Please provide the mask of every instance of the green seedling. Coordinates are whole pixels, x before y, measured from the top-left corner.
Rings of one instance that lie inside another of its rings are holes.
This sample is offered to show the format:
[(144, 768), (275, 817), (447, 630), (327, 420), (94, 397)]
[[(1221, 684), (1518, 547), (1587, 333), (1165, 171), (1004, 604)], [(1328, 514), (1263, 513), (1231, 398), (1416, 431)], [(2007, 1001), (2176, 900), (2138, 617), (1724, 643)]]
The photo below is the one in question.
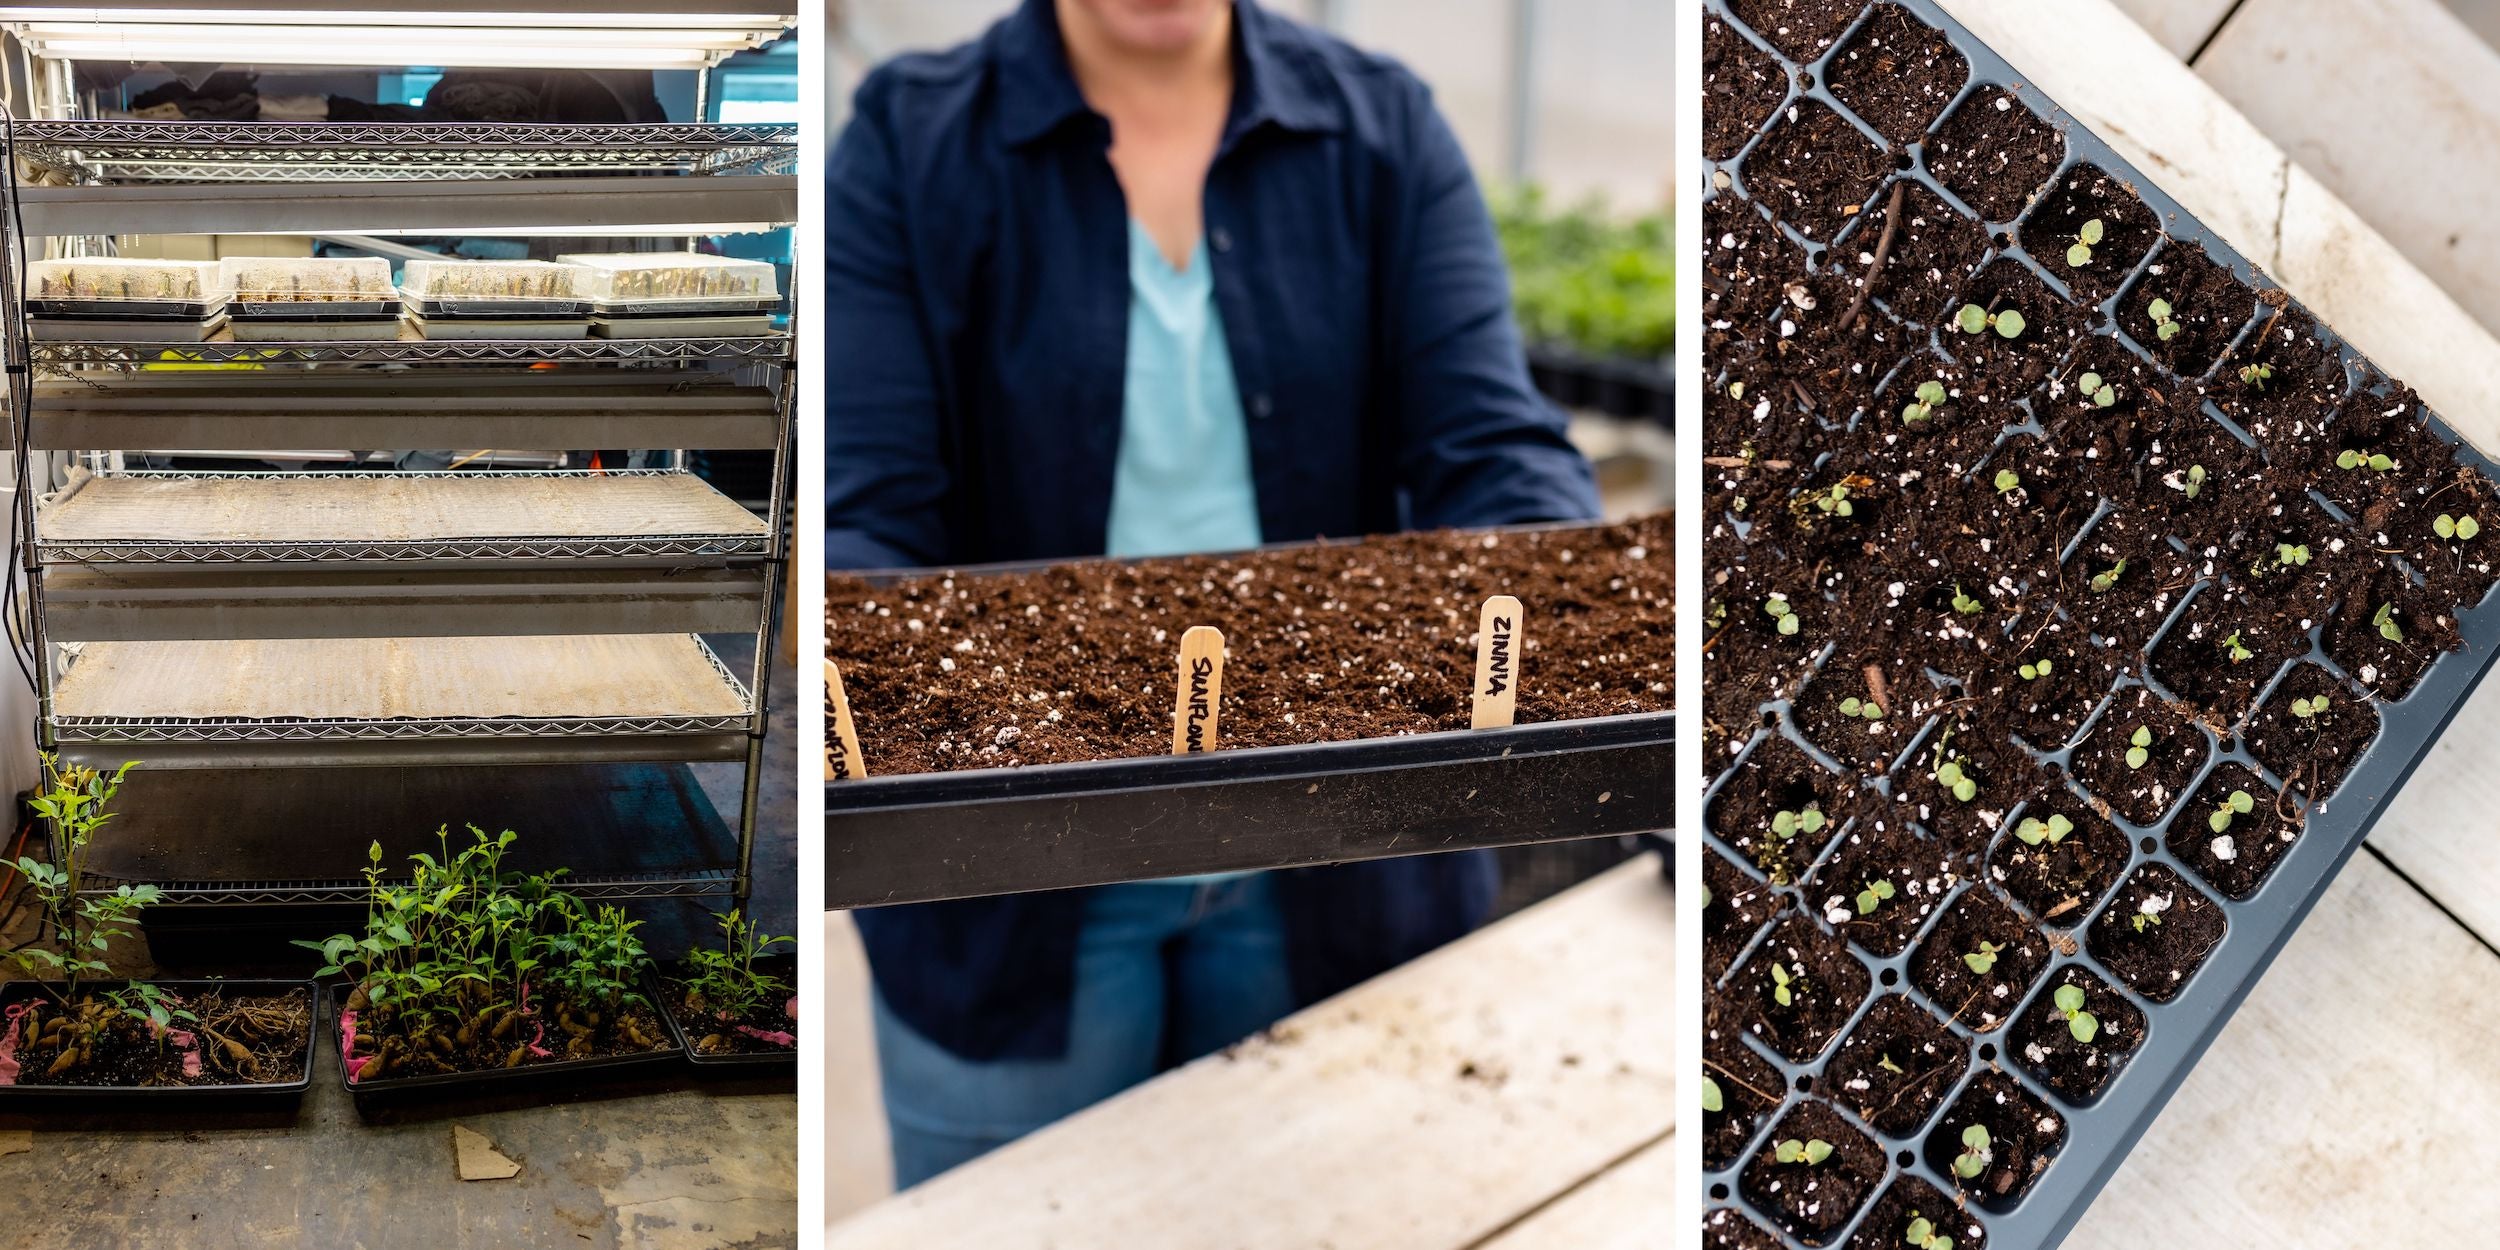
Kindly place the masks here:
[(2002, 337), (2009, 340), (2020, 337), (2027, 324), (2020, 311), (2010, 309), (1991, 314), (1977, 304), (1965, 304), (1959, 312), (1956, 324), (1964, 333), (1977, 334), (1992, 328)]
[(2304, 544), (2277, 544), (2277, 562), (2285, 566), (2306, 566), (2312, 558), (2311, 550)]
[(1817, 804), (1809, 804), (1801, 810), (1776, 812), (1771, 821), (1771, 830), (1775, 836), (1784, 841), (1802, 833), (1812, 835), (1824, 827), (1826, 819)]
[(2349, 470), (2365, 468), (2378, 472), (2386, 472), (2395, 468), (2395, 462), (2382, 452), (2365, 454), (2357, 450), (2347, 449), (2338, 454), (2335, 462), (2338, 468)]
[(2141, 770), (2149, 760), (2149, 748), (2152, 744), (2153, 738), (2148, 727), (2138, 726), (2129, 738), (2129, 747), (2125, 754), (2125, 763), (2130, 770)]
[(2031, 846), (2057, 845), (2073, 832), (2074, 826), (2070, 819), (2060, 814), (2053, 814), (2045, 820), (2029, 817), (2019, 822), (2015, 832), (2019, 839)]
[(2066, 257), (2070, 267), (2081, 269), (2089, 265), (2093, 257), (2092, 248), (2103, 241), (2105, 225), (2101, 219), (2096, 218), (2085, 221), (2074, 237), (2076, 242), (2067, 249)]
[(2254, 799), (2247, 791), (2234, 789), (2208, 818), (2209, 828), (2216, 834), (2226, 833), (2237, 816), (2251, 813), (2254, 808)]
[(1793, 636), (1799, 632), (1800, 621), (1784, 594), (1774, 594), (1765, 601), (1764, 612), (1774, 620), (1776, 632), (1784, 636)]
[(1954, 1243), (1951, 1237), (1937, 1233), (1932, 1222), (1922, 1216), (1915, 1209), (1910, 1212), (1904, 1241), (1915, 1250), (1953, 1250)]
[(2086, 372), (2078, 380), (2081, 394), (2096, 407), (2107, 408), (2115, 404), (2116, 394), (2114, 385), (2107, 383), (2097, 372)]
[(2035, 662), (2027, 662), (2018, 666), (2018, 674), (2024, 681), (2033, 681), (2048, 676), (2053, 670), (2052, 660), (2045, 658)]
[(1828, 1159), (1835, 1149), (1831, 1144), (1820, 1139), (1813, 1139), (1801, 1142), (1791, 1139), (1778, 1142), (1774, 1149), (1775, 1162), (1786, 1164), (1801, 1163), (1808, 1166), (1818, 1165)]
[(1963, 962), (1976, 974), (1985, 976), (1992, 972), (1998, 956), (2005, 947), (1999, 944), (1983, 941), (1979, 942), (1977, 950), (1963, 955)]
[(2097, 594), (2106, 593), (2114, 588), (2125, 572), (2127, 565), (2126, 559), (2121, 558), (2110, 568), (2091, 576), (2088, 582), (2088, 588), (2091, 593)]
[(1775, 963), (1770, 967), (1774, 984), (1773, 997), (1776, 1003), (1783, 1007), (1794, 1006), (1795, 995), (1806, 988), (1801, 970), (1793, 979), (1786, 966)]
[(2372, 619), (2372, 623), (2383, 638), (2394, 643), (2401, 644), (2405, 641), (2403, 631), (2395, 620), (2392, 602), (2379, 605)]
[(2079, 1043), (2090, 1044), (2097, 1035), (2100, 1026), (2096, 1016), (2085, 1010), (2086, 993), (2081, 986), (2067, 984), (2057, 988), (2053, 995), (2053, 1006), (2065, 1017), (2071, 1034)]
[(2184, 477), (2184, 492), (2188, 498), (2193, 499), (2197, 497), (2207, 478), (2207, 472), (2201, 464), (2193, 464), (2188, 469)]
[(1872, 699), (1861, 699), (1854, 697), (1848, 697), (1840, 701), (1839, 710), (1844, 717), (1861, 718), (1870, 721), (1881, 721), (1886, 714), (1881, 706)]
[(2221, 640), (2221, 644), (2230, 661), (2235, 664), (2254, 658), (2254, 653), (2243, 644), (2239, 631), (2235, 631)]
[(1996, 472), (1993, 479), (1994, 488), (2000, 493), (2009, 493), (2021, 487), (2020, 475), (2009, 469), (2001, 469)]
[(1700, 899), (1702, 907), (1706, 910), (1710, 907), (1714, 899), (1714, 893), (1706, 883), (1702, 886)]
[(1967, 595), (1958, 581), (1954, 584), (1951, 605), (1957, 614), (1970, 615), (1977, 614), (1983, 610), (1983, 604)]
[(2149, 303), (2147, 312), (2155, 328), (2157, 338), (2164, 342), (2171, 340), (2184, 329), (2175, 316), (2175, 310), (2166, 299), (2155, 297)]
[(2433, 520), (2433, 531), (2443, 540), (2469, 541), (2479, 533), (2479, 522), (2471, 515), (2460, 518), (2453, 517), (2447, 514), (2441, 514)]
[(2148, 928), (2157, 927), (2162, 923), (2160, 915), (2156, 912), (2139, 911), (2130, 918), (2131, 927), (2136, 934), (2143, 934)]
[(2272, 379), (2273, 371), (2270, 366), (2262, 363), (2252, 363), (2237, 369), (2237, 376), (2242, 383), (2250, 388), (2262, 391), (2266, 383)]
[(1975, 799), (1978, 792), (1977, 780), (1969, 775), (1960, 756), (1948, 758), (1938, 766), (1933, 775), (1934, 779), (1949, 791), (1957, 801), (1967, 803)]
[(1836, 483), (1814, 496), (1811, 501), (1814, 509), (1826, 515), (1841, 518), (1850, 518), (1855, 508), (1850, 500), (1850, 488), (1844, 484)]
[(1967, 1180), (1977, 1178), (1993, 1160), (1990, 1135), (1984, 1126), (1974, 1124), (1964, 1130), (1960, 1138), (1967, 1149), (1954, 1160), (1953, 1170), (1957, 1176)]
[(1913, 401), (1905, 406), (1901, 415), (1902, 423), (1913, 425), (1932, 418), (1947, 396), (1947, 390), (1940, 381), (1931, 380), (1922, 383), (1916, 388)]
[(1890, 1059), (1888, 1052), (1879, 1055), (1879, 1068), (1894, 1075), (1906, 1075), (1905, 1069)]
[(1878, 879), (1869, 882), (1856, 896), (1855, 901), (1859, 915), (1868, 915), (1877, 910), (1883, 902), (1888, 901), (1895, 896), (1895, 888), (1889, 879)]
[(2329, 696), (2322, 694), (2313, 697), (2295, 698), (2290, 707), (2291, 715), (2297, 719), (2308, 720), (2324, 715), (2329, 706)]
[(1715, 1080), (1706, 1076), (1702, 1081), (1701, 1100), (1702, 1108), (1709, 1113), (1721, 1113), (1724, 1109), (1724, 1100), (1722, 1092)]

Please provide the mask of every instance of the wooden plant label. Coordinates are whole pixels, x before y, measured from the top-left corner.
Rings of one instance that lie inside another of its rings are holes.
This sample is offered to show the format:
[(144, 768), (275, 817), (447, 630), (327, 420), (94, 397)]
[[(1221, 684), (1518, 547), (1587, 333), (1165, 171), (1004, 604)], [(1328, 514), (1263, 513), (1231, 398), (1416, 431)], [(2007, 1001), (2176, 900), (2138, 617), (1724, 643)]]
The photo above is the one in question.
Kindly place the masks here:
[(824, 664), (828, 718), (828, 735), (826, 749), (826, 780), (844, 780), (865, 778), (867, 774), (850, 708), (837, 665), (828, 659)]
[(1513, 596), (1502, 595), (1488, 598), (1480, 613), (1478, 654), (1472, 698), (1472, 729), (1512, 726), (1515, 720), (1520, 654), (1524, 639), (1521, 602)]
[(1198, 754), (1217, 749), (1225, 642), (1222, 632), (1214, 627), (1198, 626), (1188, 629), (1182, 637), (1179, 657), (1172, 754)]

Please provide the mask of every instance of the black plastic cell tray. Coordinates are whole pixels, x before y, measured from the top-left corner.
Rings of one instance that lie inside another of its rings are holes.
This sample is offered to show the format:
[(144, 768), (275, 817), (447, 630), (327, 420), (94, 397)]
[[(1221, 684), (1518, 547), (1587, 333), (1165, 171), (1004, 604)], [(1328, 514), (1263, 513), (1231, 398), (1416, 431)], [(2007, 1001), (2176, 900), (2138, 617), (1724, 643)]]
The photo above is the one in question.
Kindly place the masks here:
[[(1217, 872), (1317, 865), (1422, 853), (1673, 830), (1673, 711), (1478, 730), (1063, 764), (876, 777), (824, 783), (829, 909), (846, 909)], [(1029, 571), (1059, 562), (1029, 561), (943, 571), (958, 578)], [(938, 569), (857, 574), (881, 583), (934, 574)], [(1506, 532), (1582, 527), (1574, 524), (1509, 527)]]
[[(275, 1083), (163, 1087), (44, 1085), (24, 1084), (28, 1074), (21, 1072), (20, 1083), (0, 1088), (0, 1111), (38, 1107), (65, 1111), (177, 1109), (205, 1104), (225, 1108), (294, 1106), (310, 1086), (315, 1035), (321, 1019), (321, 994), (311, 980), (259, 979), (157, 979), (150, 983), (171, 992), (214, 990), (250, 995), (276, 995), (299, 989), (312, 994), (302, 1046), (302, 1075), (292, 1081)], [(0, 983), (0, 1006), (43, 994), (32, 982)], [(130, 981), (91, 981), (82, 984), (82, 991), (120, 990)]]
[[(2091, 918), (2070, 929), (2079, 950), (2053, 959), (2000, 1029), (1984, 1035), (1953, 1022), (1978, 1056), (1914, 1136), (1882, 1134), (1838, 1102), (1816, 1098), (1883, 1147), (1889, 1168), (1877, 1198), (1902, 1174), (1914, 1175), (1954, 1196), (1955, 1178), (1928, 1165), (1927, 1138), (1949, 1132), (1947, 1112), (1974, 1076), (2001, 1071), (2064, 1118), (2065, 1143), (2018, 1201), (2001, 1209), (1971, 1202), (1992, 1250), (2024, 1250), (2058, 1245), (2101, 1190), (2500, 654), (2500, 587), (2481, 602), (2457, 613), (2464, 649), (2441, 656), (2401, 701), (2374, 701), (2383, 726), (2321, 811), (2313, 805), (2303, 831), (2252, 896), (2235, 903), (2166, 849), (2167, 821), (2143, 826), (2109, 816), (2133, 847), (2121, 884), (2146, 863), (2164, 864), (2219, 906), (2226, 934), (2178, 995), (2166, 1005), (2146, 1000), (2106, 971), (2083, 944)], [(2001, 1048), (2030, 1002), (2053, 991), (2061, 968), (2088, 967), (2146, 1016), (2145, 1041), (2087, 1105), (2074, 1105), (2052, 1092)], [(2135, 276), (2171, 249), (2199, 246), (2255, 292), (2280, 289), (1931, 0), (1892, 0), (1947, 35), (1971, 66), (1963, 92), (1937, 113), (1931, 134), (1969, 94), (1988, 84), (2004, 88), (2063, 133), (2068, 153), (2059, 173), (2086, 162), (2128, 185), (2165, 225), (2165, 234), (2102, 309), (2125, 297)], [(1874, 1002), (1903, 993), (1942, 1020), (1955, 1014), (1926, 1001), (1908, 973), (1915, 941), (1898, 958), (1878, 959), (1850, 943), (1874, 981), (1866, 1002), (1814, 1060), (1800, 1064), (1739, 1038), (1783, 1075), (1788, 1098), (1765, 1115), (1730, 1165), (1704, 1176), (1710, 1206), (1736, 1206), (1791, 1245), (1802, 1245), (1744, 1198), (1740, 1173), (1758, 1151), (1767, 1150), (1782, 1114), (1801, 1101), (1800, 1082), (1816, 1079)], [(1813, 63), (1800, 67), (1726, 9), (1726, 0), (1706, 0), (1706, 12), (1789, 71), (1790, 95), (1734, 157), (1705, 165), (1705, 176), (1725, 169), (1743, 189), (1743, 161), (1792, 103), (1809, 98), (1830, 107), (1883, 147), (1889, 144), (1825, 89), (1831, 62), (1847, 49), (1867, 19), (1864, 13)], [(1763, 705), (1769, 721), (1743, 748), (1748, 755), (1776, 735), (1835, 773), (1849, 773), (1795, 729), (1785, 700)], [(2237, 762), (2279, 788), (2282, 780), (2254, 760), (2236, 740), (2226, 752), (2208, 730), (2209, 759), (2167, 819), (2202, 819), (2185, 805), (2214, 767)], [(2013, 224), (1988, 222), (1997, 254), (2017, 257), (2054, 292), (2067, 286), (2023, 253)], [(2161, 686), (2145, 659), (2196, 598), (2189, 592), (2139, 655), (2136, 675), (2121, 678), (2112, 695), (2138, 685)], [(2312, 631), (2309, 653), (2293, 657), (2261, 683), (2258, 704), (2299, 664), (2314, 662), (2350, 682)], [(2500, 468), (2433, 416), (2428, 428), (2479, 473), (2500, 478)], [(2361, 355), (2320, 325), (2320, 340), (2340, 348), (2354, 394), (2372, 394)], [(1904, 174), (1958, 209), (1969, 208), (1927, 174), (1923, 158)], [(1852, 1245), (1875, 1198), (1821, 1245)], [(1721, 981), (1735, 978), (1777, 921), (1750, 936)], [(1750, 880), (1760, 879), (1744, 856), (1711, 834), (1707, 840)], [(1735, 761), (1705, 789), (1704, 812), (1742, 762)], [(1878, 214), (1892, 181), (1885, 180), (1862, 209)], [(1792, 887), (1782, 895), (1801, 914), (1821, 922)], [(1812, 89), (1797, 88), (1796, 69), (1811, 72)], [(2049, 178), (2022, 211), (2031, 211), (2056, 178)], [(2261, 328), (2254, 310), (2238, 342)], [(2065, 752), (2036, 752), (2039, 760), (2064, 762)], [(1846, 834), (1833, 837), (1824, 857), (1840, 847)], [(2119, 888), (2091, 904), (2094, 915)], [(1896, 1232), (1870, 1244), (1899, 1244)], [(1958, 890), (1989, 888), (1968, 880)]]
[[(546, 1093), (550, 1099), (561, 1093), (606, 1080), (644, 1077), (657, 1068), (682, 1063), (687, 1054), (680, 1045), (639, 1054), (556, 1060), (477, 1072), (437, 1073), (411, 1077), (387, 1077), (370, 1081), (348, 1080), (345, 1061), (340, 1062), (340, 1082), (360, 1112), (436, 1100), (451, 1101), (505, 1092), (524, 1084)], [(334, 1050), (340, 1045), (339, 1013), (348, 989), (344, 982), (324, 985), (321, 1008), (322, 1030)], [(646, 975), (644, 993), (652, 997), (657, 1015), (656, 987)]]
[(248, 301), (236, 300), (229, 304), (229, 314), (236, 321), (263, 321), (287, 323), (336, 323), (396, 320), (401, 314), (402, 304), (396, 299), (352, 301)]
[[(671, 1036), (683, 1051), (688, 1062), (699, 1069), (725, 1074), (766, 1075), (784, 1072), (796, 1073), (797, 1049), (718, 1055), (702, 1055), (695, 1046), (696, 1037), (683, 1026), (670, 1006), (675, 997), (665, 969), (655, 971), (652, 978), (654, 1007), (662, 1017)], [(795, 958), (776, 957), (770, 962), (783, 970), (780, 975), (796, 988)], [(759, 958), (759, 965), (769, 962)]]

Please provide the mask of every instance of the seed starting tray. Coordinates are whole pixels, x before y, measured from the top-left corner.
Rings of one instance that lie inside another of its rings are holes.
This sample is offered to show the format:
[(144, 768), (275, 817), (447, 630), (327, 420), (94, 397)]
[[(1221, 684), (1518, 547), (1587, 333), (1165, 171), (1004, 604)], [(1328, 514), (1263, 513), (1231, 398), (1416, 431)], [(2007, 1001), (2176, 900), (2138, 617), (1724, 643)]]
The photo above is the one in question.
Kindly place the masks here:
[[(1723, 1166), (1706, 1171), (1707, 1219), (1721, 1230), (1738, 1218), (1758, 1225), (1780, 1244), (1867, 1248), (1905, 1245), (1905, 1228), (1873, 1228), (1872, 1216), (1910, 1179), (1936, 1190), (1935, 1231), (1971, 1248), (1976, 1224), (1993, 1250), (2056, 1246), (2085, 1211), (2486, 672), (2500, 644), (2500, 590), (2456, 612), (2464, 648), (2440, 656), (2401, 700), (2373, 700), (2382, 727), (2251, 895), (2236, 902), (2169, 849), (2164, 834), (2172, 821), (2206, 819), (2194, 800), (2213, 770), (2237, 764), (2279, 790), (2285, 781), (2259, 763), (2236, 733), (2226, 741), (2200, 724), (2209, 758), (2151, 825), (2107, 814), (2130, 845), (2125, 867), (2084, 906), (2090, 918), (2061, 933), (2033, 923), (2051, 954), (1994, 1029), (1980, 1033), (1928, 998), (1909, 971), (1918, 937), (1889, 959), (1830, 934), (1813, 897), (1790, 885), (1734, 952), (1715, 986), (1737, 984), (1750, 963), (1787, 925), (1807, 923), (1865, 967), (1868, 988), (1857, 1008), (1806, 1062), (1791, 1062), (1740, 1028), (1722, 1044), (1763, 1060), (1778, 1075), (1780, 1102), (1763, 1111)], [(2078, 165), (2091, 164), (2132, 190), (2164, 225), (2161, 238), (2097, 307), (2104, 316), (2077, 342), (2091, 345), (2148, 269), (2174, 249), (2200, 247), (2254, 293), (2277, 289), (2222, 241), (1942, 10), (1935, 0), (1889, 0), (1943, 34), (1970, 65), (1966, 81), (1921, 133), (1932, 139), (1977, 91), (2000, 86), (2062, 133), (2066, 155), (2010, 221), (1987, 221), (1995, 245), (1982, 265), (2013, 257), (2058, 296), (2069, 288), (2018, 244), (2019, 226)], [(1877, 1004), (1903, 994), (1957, 1038), (1965, 1057), (1933, 1108), (1907, 1133), (1885, 1133), (1818, 1089), (1826, 1069)], [(1817, 1241), (1788, 1232), (1745, 1191), (1746, 1167), (1772, 1151), (1787, 1116), (1809, 1104), (1837, 1114), (1845, 1127), (1881, 1147), (1884, 1170), (1857, 1211)], [(2145, 999), (2092, 955), (2089, 934), (2140, 868), (2163, 865), (2224, 918), (2224, 934), (2166, 1004)], [(2144, 1016), (2136, 1048), (2090, 1098), (2077, 1103), (2050, 1090), (2012, 1040), (2025, 1014), (2048, 998), (2070, 968), (2086, 969)], [(2045, 1166), (2004, 1196), (1963, 1195), (1950, 1163), (1962, 1150), (1955, 1108), (1979, 1081), (2035, 1099), (2058, 1139)], [(1788, 94), (1727, 160), (1706, 163), (1706, 178), (1724, 171), (1742, 193), (1745, 162), (1792, 106), (1811, 99), (1890, 152), (1893, 146), (1829, 92), (1830, 73), (1883, 5), (1868, 5), (1811, 62), (1801, 64), (1729, 11), (1729, 0), (1707, 0), (1704, 13), (1784, 72)], [(1705, 813), (1753, 755), (1776, 739), (1844, 778), (1854, 770), (1815, 747), (1797, 727), (1786, 696), (1762, 705), (1763, 724), (1705, 787)], [(2066, 739), (2082, 743), (2136, 686), (2164, 693), (2149, 657), (2194, 608), (2210, 577), (2166, 608), (2162, 625), (2131, 657), (2135, 664)], [(2264, 708), (2287, 676), (2312, 663), (2353, 686), (2311, 627), (2306, 646), (2259, 683), (2251, 708)], [(2390, 389), (2355, 351), (2320, 325), (2318, 339), (2334, 348), (2346, 368), (2346, 408)], [(1933, 936), (1956, 901), (1985, 890), (2026, 920), (2031, 912), (1988, 883), (1984, 866), (1978, 880), (1958, 879), (1919, 927)], [(1937, 729), (1933, 723), (1898, 740), (1908, 745), (1869, 786), (1882, 792), (1911, 767)], [(1960, 212), (1968, 207), (1929, 173), (1922, 143), (1898, 174)], [(2430, 415), (2427, 429), (2485, 477), (2500, 477), (2493, 463)], [(1746, 857), (1713, 829), (1704, 843), (1751, 885), (1763, 881)], [(2090, 796), (2064, 769), (2072, 748), (2030, 752), (2074, 798)], [(1805, 882), (1849, 844), (1844, 826), (1796, 877)], [(1888, 172), (1859, 211), (1878, 219), (1895, 178)], [(2233, 346), (2263, 332), (2266, 318), (2255, 300)], [(1807, 240), (1817, 273), (1829, 268), (1819, 241)], [(1928, 342), (1914, 334), (1901, 351), (1910, 359)], [(2149, 369), (2161, 370), (2148, 351), (2130, 347)], [(1896, 1214), (1929, 1195), (1905, 1193)], [(1855, 234), (1844, 242), (1853, 261), (1861, 246)], [(2232, 360), (2226, 349), (2207, 376)], [(1813, 667), (1835, 661), (1829, 646)], [(1785, 683), (1792, 694), (1812, 678)], [(2009, 809), (1998, 832), (2021, 814)]]
[[(1031, 766), (878, 776), (824, 783), (828, 909), (836, 910), (1217, 872), (1319, 865), (1423, 853), (1673, 830), (1674, 711), (1399, 736)], [(1060, 562), (1029, 561), (950, 570), (958, 578), (1029, 571)], [(935, 569), (864, 573), (877, 582), (927, 576)], [(1505, 529), (1572, 529), (1569, 523)]]

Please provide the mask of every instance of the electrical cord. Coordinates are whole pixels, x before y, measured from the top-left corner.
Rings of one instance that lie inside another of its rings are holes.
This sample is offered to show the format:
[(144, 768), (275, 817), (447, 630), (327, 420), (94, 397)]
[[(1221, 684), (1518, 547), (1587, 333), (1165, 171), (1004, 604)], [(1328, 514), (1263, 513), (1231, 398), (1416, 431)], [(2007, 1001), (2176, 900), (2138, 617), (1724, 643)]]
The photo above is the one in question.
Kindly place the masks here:
[(42, 663), (42, 656), (32, 654), (32, 619), (22, 621), (18, 584), (23, 568), (22, 558), (33, 538), (19, 522), (32, 516), (30, 460), (32, 383), (26, 325), (19, 313), (24, 307), (30, 272), (17, 171), (13, 108), (0, 111), (0, 158), (11, 219), (11, 232), (7, 245), (16, 278), (14, 305), (0, 313), (12, 319), (8, 360), (11, 422), (14, 436), (14, 483), (16, 492), (8, 556), (11, 566), (5, 586), (0, 586), (0, 626), (6, 626), (10, 653), (30, 693), (41, 695), (32, 665)]

